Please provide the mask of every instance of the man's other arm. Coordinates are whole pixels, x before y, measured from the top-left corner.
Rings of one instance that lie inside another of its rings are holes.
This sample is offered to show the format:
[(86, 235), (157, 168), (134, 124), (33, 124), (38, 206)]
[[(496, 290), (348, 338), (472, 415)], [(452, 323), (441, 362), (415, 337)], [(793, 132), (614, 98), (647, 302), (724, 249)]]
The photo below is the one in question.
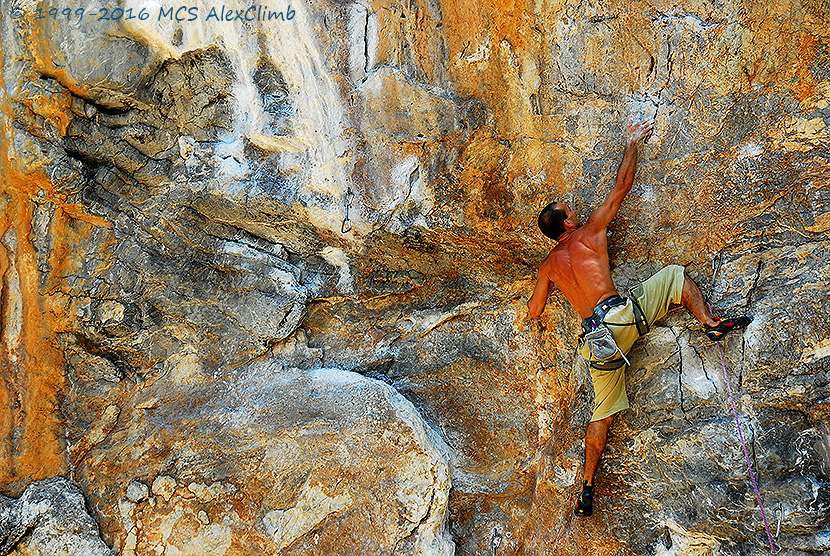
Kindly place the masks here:
[(541, 267), (538, 272), (536, 285), (532, 296), (528, 302), (528, 308), (529, 316), (534, 319), (540, 315), (545, 307), (546, 301), (553, 287), (553, 283)]
[(615, 217), (625, 197), (631, 189), (636, 172), (638, 144), (651, 130), (654, 124), (653, 119), (628, 125), (627, 130), (627, 138), (625, 151), (617, 173), (615, 186), (609, 193), (605, 200), (591, 215), (586, 223), (605, 229)]

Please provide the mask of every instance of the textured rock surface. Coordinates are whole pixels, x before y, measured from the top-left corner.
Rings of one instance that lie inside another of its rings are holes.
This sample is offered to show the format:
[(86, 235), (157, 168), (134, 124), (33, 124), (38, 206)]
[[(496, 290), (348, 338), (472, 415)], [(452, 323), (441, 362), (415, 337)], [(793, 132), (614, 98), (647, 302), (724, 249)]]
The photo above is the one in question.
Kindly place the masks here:
[(178, 554), (307, 554), (311, 553), (452, 554), (445, 524), (450, 481), (445, 455), (438, 450), (414, 407), (388, 385), (335, 368), (303, 372), (286, 367), (278, 359), (267, 357), (223, 376), (204, 376), (195, 357), (182, 359), (169, 373), (150, 377), (121, 401), (117, 425), (99, 443), (76, 455), (78, 480), (90, 494), (90, 504), (102, 519), (103, 536), (123, 554), (152, 554), (166, 551)]
[[(124, 554), (187, 553), (189, 540), (204, 554), (447, 554), (454, 548), (456, 554), (751, 554), (763, 552), (766, 539), (746, 470), (716, 350), (682, 310), (669, 315), (635, 348), (628, 376), (632, 408), (618, 418), (598, 478), (597, 513), (579, 522), (571, 514), (591, 396), (586, 370), (574, 353), (578, 317), (556, 292), (538, 324), (525, 319), (536, 266), (551, 245), (534, 230), (538, 208), (564, 198), (585, 214), (608, 192), (619, 159), (625, 122), (631, 115), (656, 117), (655, 131), (641, 151), (638, 179), (611, 231), (612, 266), (623, 291), (667, 263), (685, 264), (719, 312), (745, 311), (757, 316), (750, 329), (723, 344), (729, 375), (777, 542), (793, 555), (830, 551), (830, 327), (827, 323), (830, 209), (830, 8), (821, 1), (540, 2), (466, 1), (341, 3), (313, 2), (269, 7), (284, 19), (221, 22), (201, 3), (192, 22), (159, 15), (159, 4), (122, 3), (134, 18), (108, 21), (75, 12), (40, 18), (34, 2), (2, 3), (2, 77), (0, 291), (0, 487), (16, 498), (31, 481), (71, 473), (81, 486), (106, 542)], [(243, 15), (251, 4), (229, 3)]]
[(30, 483), (19, 499), (11, 499), (0, 495), (0, 554), (15, 556), (112, 556), (112, 552), (100, 538), (96, 523), (86, 511), (83, 495), (76, 485), (63, 478), (56, 478)]

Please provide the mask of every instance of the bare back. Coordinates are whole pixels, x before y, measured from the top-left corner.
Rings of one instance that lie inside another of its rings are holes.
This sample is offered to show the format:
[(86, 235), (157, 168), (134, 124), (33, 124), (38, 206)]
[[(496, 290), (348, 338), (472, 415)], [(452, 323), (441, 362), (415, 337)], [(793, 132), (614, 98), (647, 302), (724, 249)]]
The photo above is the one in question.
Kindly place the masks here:
[(544, 273), (550, 281), (558, 287), (584, 320), (591, 315), (595, 306), (601, 301), (618, 293), (611, 278), (607, 242), (606, 227), (599, 228), (596, 224), (590, 222), (574, 231), (552, 250), (540, 266), (540, 273)]

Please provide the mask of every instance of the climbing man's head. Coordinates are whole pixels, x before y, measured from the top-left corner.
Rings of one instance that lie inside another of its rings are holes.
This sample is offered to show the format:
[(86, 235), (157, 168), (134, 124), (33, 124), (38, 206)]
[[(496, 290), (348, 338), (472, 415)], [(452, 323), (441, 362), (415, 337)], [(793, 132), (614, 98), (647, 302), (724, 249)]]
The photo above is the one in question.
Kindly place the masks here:
[(566, 204), (554, 202), (546, 206), (539, 215), (538, 220), (538, 225), (542, 233), (547, 237), (558, 241), (564, 233), (578, 227), (579, 223), (575, 213)]

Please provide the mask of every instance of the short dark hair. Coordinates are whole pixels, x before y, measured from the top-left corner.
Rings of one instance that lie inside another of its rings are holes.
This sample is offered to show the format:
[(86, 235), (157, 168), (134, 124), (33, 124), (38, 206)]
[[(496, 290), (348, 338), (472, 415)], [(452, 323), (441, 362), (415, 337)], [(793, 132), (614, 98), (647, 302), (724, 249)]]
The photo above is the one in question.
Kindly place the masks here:
[(563, 222), (567, 219), (567, 215), (565, 211), (557, 206), (559, 202), (553, 202), (546, 206), (539, 215), (538, 220), (538, 225), (542, 233), (549, 238), (557, 240), (564, 234), (566, 230)]

